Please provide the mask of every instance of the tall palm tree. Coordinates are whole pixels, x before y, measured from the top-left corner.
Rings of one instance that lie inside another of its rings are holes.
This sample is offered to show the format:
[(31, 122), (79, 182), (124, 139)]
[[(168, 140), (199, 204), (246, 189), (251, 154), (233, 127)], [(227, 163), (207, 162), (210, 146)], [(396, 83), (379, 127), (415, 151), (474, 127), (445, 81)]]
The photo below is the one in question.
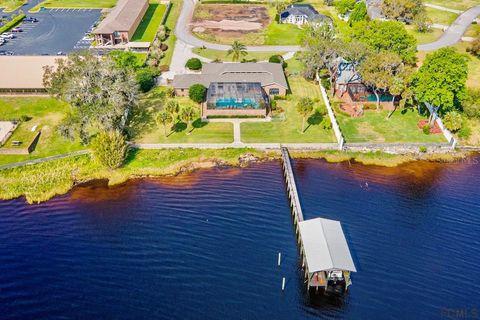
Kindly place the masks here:
[(231, 47), (232, 48), (228, 50), (227, 55), (227, 56), (232, 55), (232, 61), (237, 62), (240, 60), (241, 56), (244, 56), (248, 54), (246, 46), (238, 41), (234, 41)]
[(164, 134), (166, 138), (167, 135), (167, 125), (173, 121), (173, 119), (172, 115), (168, 112), (164, 110), (163, 110), (156, 115), (155, 119), (158, 125), (163, 125), (164, 129)]
[(195, 117), (196, 116), (196, 112), (195, 108), (189, 105), (183, 107), (180, 112), (180, 116), (181, 120), (187, 123), (187, 127), (186, 134), (189, 135), (191, 131), (189, 129), (191, 125), (191, 123)]

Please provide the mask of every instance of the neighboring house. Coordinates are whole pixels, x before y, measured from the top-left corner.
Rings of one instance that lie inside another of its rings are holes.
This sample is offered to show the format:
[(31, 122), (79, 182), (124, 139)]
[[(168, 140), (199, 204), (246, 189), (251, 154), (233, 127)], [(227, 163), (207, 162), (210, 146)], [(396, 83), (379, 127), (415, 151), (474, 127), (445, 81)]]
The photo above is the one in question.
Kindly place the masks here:
[(308, 24), (320, 24), (327, 23), (332, 25), (333, 21), (330, 17), (318, 13), (311, 5), (307, 4), (293, 4), (288, 6), (285, 10), (281, 12), (280, 17), (280, 23), (301, 25)]
[(129, 42), (133, 36), (148, 8), (149, 4), (148, 0), (119, 0), (115, 7), (98, 26), (93, 32), (95, 39), (97, 45), (102, 46), (110, 45), (125, 44)]
[(364, 0), (367, 6), (367, 13), (370, 19), (373, 20), (377, 20), (375, 19), (381, 20), (385, 19), (385, 17), (382, 12), (381, 6), (382, 2), (382, 0)]
[(202, 117), (205, 118), (209, 116), (266, 116), (269, 112), (269, 102), (270, 96), (280, 95), (284, 96), (289, 88), (281, 64), (273, 63), (205, 63), (202, 68), (202, 72), (198, 74), (191, 74), (175, 75), (172, 85), (177, 96), (187, 96), (190, 87), (195, 84), (201, 84), (208, 88), (206, 100), (202, 107)]

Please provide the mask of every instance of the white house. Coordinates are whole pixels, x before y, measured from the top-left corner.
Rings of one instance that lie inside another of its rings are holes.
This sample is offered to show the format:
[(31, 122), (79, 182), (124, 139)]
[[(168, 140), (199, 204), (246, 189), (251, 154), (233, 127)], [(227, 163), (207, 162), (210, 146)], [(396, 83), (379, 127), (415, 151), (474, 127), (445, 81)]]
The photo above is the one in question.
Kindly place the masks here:
[(334, 24), (331, 18), (325, 15), (319, 14), (311, 5), (307, 4), (293, 4), (288, 6), (285, 10), (281, 12), (280, 17), (280, 23), (293, 24), (299, 25), (310, 24), (320, 24), (325, 23)]

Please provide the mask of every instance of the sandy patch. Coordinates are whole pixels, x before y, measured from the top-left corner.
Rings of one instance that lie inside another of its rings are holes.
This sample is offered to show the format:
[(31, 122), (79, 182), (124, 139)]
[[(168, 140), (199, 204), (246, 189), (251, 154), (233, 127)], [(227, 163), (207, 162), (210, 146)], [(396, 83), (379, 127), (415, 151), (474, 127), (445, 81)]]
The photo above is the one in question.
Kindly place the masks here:
[(258, 22), (238, 21), (232, 20), (228, 20), (214, 21), (208, 20), (200, 23), (196, 23), (193, 31), (202, 32), (197, 30), (216, 29), (228, 31), (254, 31), (258, 30), (262, 28), (262, 24)]

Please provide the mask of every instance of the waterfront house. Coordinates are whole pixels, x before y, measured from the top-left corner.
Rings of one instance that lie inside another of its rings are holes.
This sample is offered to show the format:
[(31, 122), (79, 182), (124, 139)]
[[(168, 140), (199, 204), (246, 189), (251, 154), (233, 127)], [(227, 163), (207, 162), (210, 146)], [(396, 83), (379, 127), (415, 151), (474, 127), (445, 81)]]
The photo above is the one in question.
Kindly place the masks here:
[(320, 14), (314, 9), (312, 5), (308, 4), (292, 4), (283, 11), (280, 14), (279, 22), (285, 24), (294, 24), (298, 25), (313, 24), (319, 25), (320, 24), (327, 23), (333, 25), (332, 19), (326, 15)]
[(313, 288), (317, 291), (321, 290), (325, 294), (343, 295), (351, 284), (350, 273), (356, 271), (340, 222), (338, 221), (321, 218), (318, 218), (299, 222), (299, 228), (300, 236), (302, 240), (301, 253), (304, 259), (305, 274), (307, 278), (307, 289)]
[(146, 12), (149, 6), (148, 0), (119, 0), (116, 6), (107, 15), (93, 32), (95, 37), (95, 41), (98, 46), (104, 46), (126, 44), (130, 41)]
[(202, 104), (202, 117), (205, 118), (209, 116), (246, 116), (263, 117), (268, 115), (269, 111), (269, 102), (270, 98), (277, 95), (282, 96), (286, 95), (288, 89), (288, 85), (283, 70), (282, 65), (277, 63), (207, 63), (203, 64), (201, 73), (176, 75), (173, 80), (172, 86), (176, 95), (181, 96), (187, 96), (190, 87), (195, 84), (203, 84), (207, 89), (206, 102)]

